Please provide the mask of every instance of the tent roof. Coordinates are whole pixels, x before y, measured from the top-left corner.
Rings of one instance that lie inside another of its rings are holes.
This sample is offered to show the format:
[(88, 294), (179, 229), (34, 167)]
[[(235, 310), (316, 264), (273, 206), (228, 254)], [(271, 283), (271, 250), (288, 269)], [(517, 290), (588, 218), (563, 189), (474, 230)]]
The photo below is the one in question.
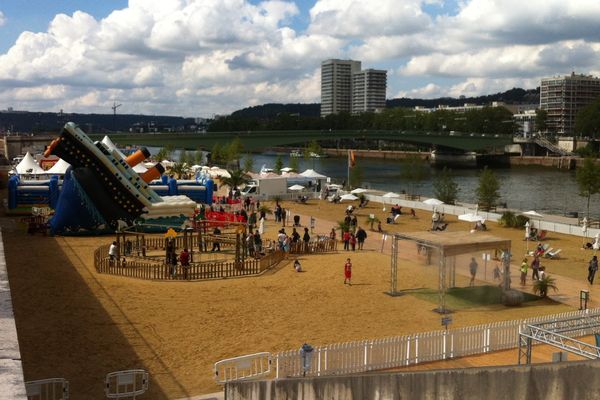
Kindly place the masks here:
[(454, 231), (450, 232), (446, 231), (425, 231), (421, 232), (415, 232), (395, 234), (395, 238), (412, 240), (435, 247), (440, 248), (445, 256), (452, 256), (488, 250), (497, 249), (507, 250), (511, 248), (511, 241), (507, 239), (498, 237), (481, 232), (471, 233), (467, 231)]
[(31, 154), (28, 151), (21, 161), (15, 168), (18, 174), (42, 174), (47, 173), (39, 165), (35, 160)]
[(301, 173), (300, 174), (300, 175), (308, 178), (325, 178), (327, 177), (321, 174), (312, 169), (308, 169)]
[(60, 160), (54, 164), (50, 169), (46, 171), (46, 174), (65, 174), (67, 169), (70, 167), (70, 164), (62, 159), (58, 159)]

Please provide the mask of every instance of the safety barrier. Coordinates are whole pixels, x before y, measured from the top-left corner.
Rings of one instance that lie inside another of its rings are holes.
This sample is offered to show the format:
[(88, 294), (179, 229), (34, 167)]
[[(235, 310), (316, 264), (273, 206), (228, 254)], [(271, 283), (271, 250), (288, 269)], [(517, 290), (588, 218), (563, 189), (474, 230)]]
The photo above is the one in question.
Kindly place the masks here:
[(112, 399), (130, 398), (134, 399), (148, 390), (149, 380), (148, 373), (144, 370), (139, 369), (133, 370), (118, 371), (107, 374), (105, 381), (105, 393), (107, 398)]
[(28, 400), (69, 400), (69, 382), (63, 378), (50, 378), (48, 379), (25, 382), (26, 392)]
[(266, 352), (262, 352), (243, 356), (222, 360), (214, 364), (214, 373), (216, 381), (222, 384), (229, 381), (236, 380), (255, 379), (264, 377), (268, 377), (271, 373), (271, 362), (270, 353)]

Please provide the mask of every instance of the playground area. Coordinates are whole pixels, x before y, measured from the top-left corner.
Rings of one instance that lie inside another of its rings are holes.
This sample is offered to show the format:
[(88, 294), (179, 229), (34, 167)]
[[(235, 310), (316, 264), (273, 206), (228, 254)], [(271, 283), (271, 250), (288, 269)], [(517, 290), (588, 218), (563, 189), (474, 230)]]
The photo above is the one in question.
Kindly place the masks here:
[[(186, 397), (219, 390), (212, 377), (212, 366), (216, 360), (261, 351), (277, 351), (298, 348), (304, 343), (323, 344), (422, 332), (440, 328), (440, 315), (431, 311), (437, 306), (437, 296), (406, 295), (394, 298), (385, 294), (390, 288), (390, 255), (380, 252), (381, 242), (375, 233), (370, 233), (363, 251), (302, 255), (293, 255), (259, 277), (211, 280), (199, 282), (170, 281), (156, 282), (97, 273), (94, 267), (94, 252), (100, 245), (109, 244), (113, 237), (55, 237), (31, 236), (6, 217), (3, 221), (4, 239), (26, 381), (59, 375), (70, 381), (72, 398), (95, 399), (102, 390), (102, 378), (110, 371), (141, 367), (150, 373), (150, 392), (144, 397), (155, 399)], [(453, 328), (495, 321), (518, 319), (572, 310), (573, 307), (546, 299), (529, 301), (516, 308), (508, 308), (500, 304), (476, 304), (453, 313)], [(398, 288), (405, 289), (437, 288), (438, 268), (404, 261), (398, 264)], [(322, 221), (342, 216), (345, 204), (283, 204), (292, 208), (292, 214), (314, 215)], [(423, 231), (430, 223), (430, 214), (417, 212), (417, 218), (408, 217), (386, 228), (407, 231)], [(353, 264), (352, 286), (343, 285), (343, 264), (349, 256)], [(263, 237), (273, 239), (281, 226), (268, 217)], [(318, 222), (314, 232), (327, 234), (335, 223)], [(468, 275), (456, 274), (456, 287), (468, 287)], [(376, 203), (371, 209), (361, 210), (360, 224), (369, 213), (382, 211)], [(449, 230), (468, 230), (468, 224), (450, 222)], [(297, 257), (304, 272), (294, 272), (291, 261)], [(504, 237), (504, 229), (491, 224), (491, 233)], [(520, 245), (513, 239), (513, 249)]]

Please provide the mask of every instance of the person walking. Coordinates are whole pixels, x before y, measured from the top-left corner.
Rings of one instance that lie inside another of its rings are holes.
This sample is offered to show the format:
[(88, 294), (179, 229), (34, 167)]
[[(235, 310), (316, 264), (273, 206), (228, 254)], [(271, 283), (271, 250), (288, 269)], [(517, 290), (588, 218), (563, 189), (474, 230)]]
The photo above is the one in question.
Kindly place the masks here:
[(532, 280), (539, 280), (540, 278), (539, 274), (540, 266), (540, 261), (539, 256), (534, 256), (534, 257), (531, 263), (532, 275)]
[(527, 261), (527, 258), (523, 258), (523, 260), (520, 269), (521, 274), (520, 279), (521, 285), (525, 285), (526, 283), (526, 279), (529, 265)]
[(469, 265), (469, 269), (471, 277), (471, 279), (469, 285), (470, 286), (474, 286), (474, 282), (476, 275), (478, 267), (478, 265), (474, 257), (472, 257)]
[(351, 286), (352, 265), (350, 257), (349, 259), (348, 257), (344, 266), (344, 275), (345, 279), (344, 280), (344, 284), (348, 283)]
[(355, 252), (357, 240), (355, 235), (356, 234), (352, 233), (350, 235), (350, 242), (351, 250)]
[(349, 250), (350, 236), (350, 232), (348, 231), (344, 231), (342, 237), (344, 244), (344, 250)]
[(367, 233), (366, 232), (362, 227), (358, 227), (356, 234), (357, 244), (358, 242), (358, 248), (359, 250), (363, 250), (364, 243), (367, 237)]
[(110, 264), (113, 265), (115, 264), (115, 260), (117, 260), (118, 255), (118, 251), (117, 242), (115, 241), (113, 241), (109, 248), (109, 250), (108, 252)]
[(221, 231), (218, 226), (216, 226), (213, 231), (213, 235), (215, 235), (215, 237), (213, 239), (213, 246), (211, 251), (213, 252), (216, 251), (221, 251), (220, 244), (220, 243), (217, 236), (221, 234)]
[(179, 256), (179, 261), (182, 267), (184, 274), (184, 279), (187, 280), (188, 278), (188, 274), (190, 266), (190, 255), (186, 247), (182, 251)]
[(308, 228), (304, 228), (303, 242), (304, 248), (304, 252), (307, 253), (308, 253), (309, 249), (310, 236)]
[(595, 254), (589, 262), (588, 271), (588, 278), (587, 278), (590, 284), (593, 284), (593, 281), (596, 273), (598, 269), (598, 262), (597, 257)]

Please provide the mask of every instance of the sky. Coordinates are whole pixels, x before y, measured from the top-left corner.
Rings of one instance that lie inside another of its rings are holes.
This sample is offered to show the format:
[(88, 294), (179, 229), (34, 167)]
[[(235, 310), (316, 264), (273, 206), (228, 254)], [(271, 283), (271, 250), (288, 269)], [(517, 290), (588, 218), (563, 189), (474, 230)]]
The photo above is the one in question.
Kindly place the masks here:
[(0, 0), (0, 109), (59, 112), (110, 113), (114, 102), (121, 104), (120, 113), (209, 117), (264, 103), (320, 103), (320, 62), (330, 58), (361, 60), (363, 67), (388, 70), (387, 98), (409, 97), (420, 98), (471, 96), (494, 93), (515, 87), (536, 88), (542, 77), (579, 73), (600, 76), (600, 0), (452, 0), (267, 0)]

